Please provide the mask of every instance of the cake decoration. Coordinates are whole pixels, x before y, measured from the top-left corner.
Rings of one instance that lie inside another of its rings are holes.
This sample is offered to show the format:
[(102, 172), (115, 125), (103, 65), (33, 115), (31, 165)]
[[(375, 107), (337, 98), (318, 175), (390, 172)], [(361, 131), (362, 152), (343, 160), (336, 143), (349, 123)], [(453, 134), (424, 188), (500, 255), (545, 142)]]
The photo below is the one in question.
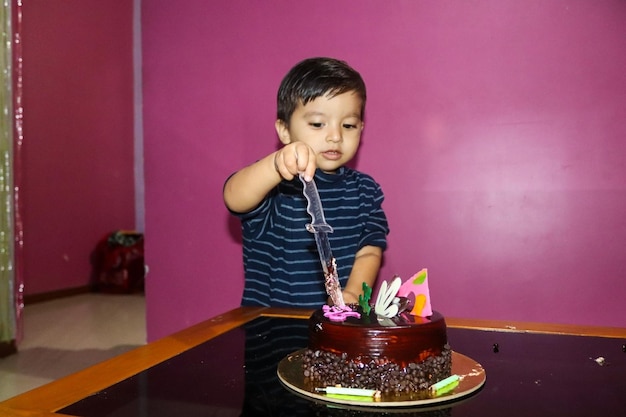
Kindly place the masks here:
[(395, 317), (399, 312), (399, 306), (394, 300), (402, 284), (401, 277), (396, 276), (389, 286), (386, 280), (382, 282), (375, 305), (375, 312), (378, 317), (389, 318)]
[(332, 321), (339, 322), (345, 321), (349, 317), (353, 317), (360, 318), (361, 314), (356, 311), (354, 311), (348, 306), (331, 306), (325, 305), (322, 307), (325, 317)]
[(430, 395), (435, 396), (439, 396), (449, 392), (458, 386), (460, 379), (459, 375), (454, 374), (434, 384), (429, 387), (429, 391)]
[(427, 317), (432, 315), (432, 310), (428, 282), (428, 273), (426, 267), (410, 278), (410, 279), (403, 283), (398, 292), (398, 297), (407, 297), (411, 294), (413, 294), (415, 298), (411, 312), (412, 315), (423, 317)]
[(381, 321), (392, 318), (403, 312), (407, 308), (409, 303), (410, 295), (414, 296), (413, 306), (410, 312), (411, 315), (422, 317), (428, 317), (432, 315), (432, 310), (429, 291), (427, 269), (424, 268), (409, 279), (403, 283), (400, 277), (396, 275), (390, 285), (387, 281), (382, 282), (375, 305), (375, 312)]
[(373, 389), (351, 388), (344, 387), (337, 385), (338, 386), (318, 387), (314, 390), (317, 392), (323, 392), (330, 396), (332, 395), (341, 396), (347, 399), (346, 397), (367, 397), (371, 398), (376, 401), (379, 401), (381, 397), (381, 391)]
[(363, 295), (359, 295), (359, 305), (362, 309), (364, 313), (365, 314), (369, 314), (371, 310), (371, 307), (369, 303), (371, 298), (372, 292), (372, 288), (365, 282), (363, 282), (362, 287), (363, 291)]

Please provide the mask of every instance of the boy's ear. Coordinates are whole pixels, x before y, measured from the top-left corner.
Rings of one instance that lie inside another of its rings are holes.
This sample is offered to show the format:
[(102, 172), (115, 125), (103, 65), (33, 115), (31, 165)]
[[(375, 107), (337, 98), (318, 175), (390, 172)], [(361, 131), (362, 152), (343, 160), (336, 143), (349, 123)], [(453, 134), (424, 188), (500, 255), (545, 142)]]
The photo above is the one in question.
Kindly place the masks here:
[(291, 143), (291, 139), (290, 137), (289, 130), (284, 121), (283, 121), (279, 119), (275, 121), (275, 127), (280, 141), (285, 145)]

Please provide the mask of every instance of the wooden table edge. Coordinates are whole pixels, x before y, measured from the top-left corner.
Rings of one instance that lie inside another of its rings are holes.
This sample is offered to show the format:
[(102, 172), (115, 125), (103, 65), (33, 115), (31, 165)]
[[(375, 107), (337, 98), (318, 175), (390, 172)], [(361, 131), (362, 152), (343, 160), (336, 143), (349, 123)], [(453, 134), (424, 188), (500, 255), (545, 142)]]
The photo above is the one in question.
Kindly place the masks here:
[(219, 335), (237, 327), (260, 316), (265, 307), (239, 307), (163, 338), (139, 347), (34, 389), (1, 402), (0, 407), (24, 412), (38, 410), (42, 412), (54, 412), (139, 373)]
[(551, 334), (611, 338), (626, 339), (626, 328), (596, 326), (548, 323), (490, 320), (485, 320), (462, 318), (446, 318), (447, 327), (490, 331)]

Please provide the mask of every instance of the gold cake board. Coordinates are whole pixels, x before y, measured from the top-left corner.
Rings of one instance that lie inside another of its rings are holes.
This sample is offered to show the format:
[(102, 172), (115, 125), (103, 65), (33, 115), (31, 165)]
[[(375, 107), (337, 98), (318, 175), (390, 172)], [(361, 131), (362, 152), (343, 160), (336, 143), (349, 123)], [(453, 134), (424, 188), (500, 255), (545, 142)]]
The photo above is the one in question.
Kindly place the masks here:
[(419, 407), (437, 405), (465, 398), (478, 391), (484, 384), (486, 380), (486, 373), (481, 364), (466, 356), (456, 352), (452, 351), (452, 374), (459, 375), (459, 385), (451, 391), (440, 396), (414, 399), (409, 395), (389, 396), (383, 396), (380, 401), (375, 401), (371, 398), (363, 397), (363, 399), (352, 397), (348, 398), (344, 397), (327, 396), (323, 393), (316, 392), (314, 387), (306, 387), (302, 367), (303, 356), (306, 349), (302, 349), (286, 356), (280, 361), (277, 371), (280, 381), (289, 389), (307, 398), (323, 402), (351, 406), (371, 408), (412, 407)]

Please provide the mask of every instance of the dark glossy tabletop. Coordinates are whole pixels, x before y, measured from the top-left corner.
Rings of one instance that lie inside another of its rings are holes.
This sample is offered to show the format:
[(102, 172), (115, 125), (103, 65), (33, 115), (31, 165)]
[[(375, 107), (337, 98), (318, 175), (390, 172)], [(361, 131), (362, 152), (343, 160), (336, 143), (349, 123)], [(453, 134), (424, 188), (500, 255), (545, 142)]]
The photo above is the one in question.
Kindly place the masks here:
[(398, 408), (374, 410), (353, 409), (311, 401), (293, 393), (282, 385), (276, 374), (277, 364), (287, 355), (305, 346), (307, 341), (306, 320), (270, 317), (260, 317), (242, 326), (229, 331), (63, 409), (59, 413), (84, 417), (255, 416), (352, 416), (387, 415), (424, 416), (607, 416), (626, 415), (626, 348), (625, 339), (476, 330), (448, 328), (449, 341), (454, 350), (479, 362), (486, 370), (487, 379), (483, 388), (473, 395), (458, 401), (420, 408)]

